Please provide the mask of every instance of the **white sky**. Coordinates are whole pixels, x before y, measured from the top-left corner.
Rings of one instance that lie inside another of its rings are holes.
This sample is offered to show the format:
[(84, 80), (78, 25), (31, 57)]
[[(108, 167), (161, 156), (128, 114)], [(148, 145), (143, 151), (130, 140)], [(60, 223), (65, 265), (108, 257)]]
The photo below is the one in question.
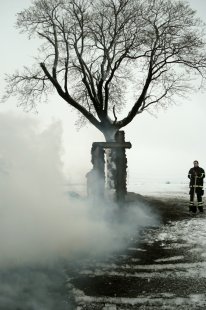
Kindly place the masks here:
[[(129, 181), (132, 182), (137, 178), (152, 177), (163, 177), (166, 181), (176, 177), (187, 182), (187, 173), (194, 159), (198, 159), (201, 167), (206, 168), (205, 118), (206, 112), (205, 93), (199, 93), (192, 96), (184, 102), (159, 113), (158, 118), (152, 116), (146, 112), (136, 118), (131, 124), (124, 128), (126, 135), (126, 140), (132, 142), (132, 149), (127, 151), (128, 157), (128, 167)], [(11, 98), (6, 104), (0, 104), (0, 113), (9, 112), (17, 117), (34, 118), (44, 127), (53, 121), (61, 121), (63, 130), (63, 141), (64, 154), (63, 158), (66, 174), (71, 181), (84, 181), (86, 172), (91, 168), (90, 159), (90, 150), (93, 141), (104, 141), (103, 136), (95, 128), (90, 125), (78, 131), (74, 126), (76, 115), (63, 101), (56, 96), (52, 96), (47, 104), (43, 104), (39, 106), (38, 115), (23, 112), (21, 108), (17, 108), (15, 98)], [(0, 97), (4, 89), (4, 73), (11, 73), (16, 69), (21, 69), (23, 65), (32, 64), (32, 57), (36, 55), (37, 42), (28, 40), (26, 36), (21, 34), (15, 29), (16, 13), (28, 7), (32, 1), (29, 0), (0, 0), (1, 9), (0, 12), (0, 36), (1, 40), (0, 59), (1, 74), (0, 77)], [(190, 5), (198, 11), (198, 15), (206, 22), (206, 0), (189, 0)]]

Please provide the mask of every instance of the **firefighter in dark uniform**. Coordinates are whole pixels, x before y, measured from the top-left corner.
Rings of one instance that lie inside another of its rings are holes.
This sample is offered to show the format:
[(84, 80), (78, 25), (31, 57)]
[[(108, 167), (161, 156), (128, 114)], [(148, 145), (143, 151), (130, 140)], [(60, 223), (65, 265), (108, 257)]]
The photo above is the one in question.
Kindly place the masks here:
[(197, 195), (198, 207), (199, 212), (203, 212), (203, 204), (202, 197), (204, 193), (203, 184), (203, 180), (205, 176), (205, 172), (203, 168), (199, 167), (199, 164), (197, 160), (193, 161), (194, 167), (190, 169), (188, 173), (188, 177), (190, 180), (190, 185), (189, 183), (190, 190), (189, 195), (190, 193), (190, 198), (189, 211), (195, 213), (197, 212), (197, 208), (194, 204), (194, 198), (195, 194)]

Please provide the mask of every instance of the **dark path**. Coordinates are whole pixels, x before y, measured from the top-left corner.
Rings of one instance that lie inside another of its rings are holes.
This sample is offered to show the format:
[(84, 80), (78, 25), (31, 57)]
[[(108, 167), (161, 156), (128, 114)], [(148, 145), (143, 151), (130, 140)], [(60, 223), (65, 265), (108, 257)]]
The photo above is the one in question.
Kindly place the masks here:
[(128, 196), (130, 200), (138, 199), (143, 201), (155, 210), (161, 216), (161, 223), (157, 226), (144, 228), (140, 233), (140, 237), (134, 238), (129, 242), (126, 250), (109, 256), (101, 260), (83, 260), (77, 264), (71, 266), (68, 271), (69, 276), (68, 283), (69, 291), (72, 296), (76, 304), (75, 309), (79, 310), (88, 309), (118, 310), (131, 309), (182, 309), (206, 309), (206, 221), (205, 214), (189, 217), (187, 208), (188, 202), (184, 200), (174, 199), (164, 199), (160, 200), (147, 197), (141, 197), (132, 193)]

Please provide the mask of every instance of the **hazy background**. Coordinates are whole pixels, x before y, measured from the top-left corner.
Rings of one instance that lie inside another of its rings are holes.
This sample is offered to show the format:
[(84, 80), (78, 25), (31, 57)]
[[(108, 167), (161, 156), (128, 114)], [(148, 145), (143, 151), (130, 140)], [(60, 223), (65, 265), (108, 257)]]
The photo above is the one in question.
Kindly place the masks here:
[[(126, 239), (142, 225), (156, 225), (155, 217), (145, 207), (135, 205), (125, 216), (123, 221), (115, 222), (116, 207), (111, 205), (98, 208), (85, 201), (77, 200), (68, 196), (68, 184), (78, 184), (72, 188), (76, 190), (81, 189), (80, 183), (85, 183), (85, 174), (91, 169), (90, 156), (91, 145), (95, 141), (104, 141), (103, 137), (91, 124), (79, 131), (75, 128), (76, 114), (58, 96), (53, 95), (47, 104), (38, 105), (38, 114), (23, 112), (17, 105), (15, 98), (11, 98), (8, 102), (0, 104), (0, 308), (9, 310), (18, 309), (57, 309), (68, 309), (67, 305), (60, 305), (61, 296), (57, 296), (65, 276), (60, 267), (51, 267), (54, 262), (77, 254), (82, 255), (86, 253), (100, 254), (113, 250), (114, 244), (118, 247), (123, 246)], [(187, 173), (194, 159), (199, 159), (201, 167), (206, 168), (205, 120), (206, 109), (205, 94), (195, 94), (183, 102), (158, 113), (158, 119), (145, 112), (135, 119), (132, 124), (125, 128), (126, 140), (132, 142), (132, 149), (128, 150), (128, 165), (129, 187), (138, 192), (138, 182), (144, 181), (156, 183), (159, 178), (162, 182), (171, 181), (187, 182)], [(38, 41), (29, 41), (25, 35), (21, 35), (14, 27), (17, 13), (30, 5), (31, 0), (0, 0), (0, 36), (1, 40), (0, 57), (0, 98), (4, 90), (4, 74), (32, 63), (38, 46)], [(199, 15), (206, 21), (206, 0), (190, 0), (191, 6), (197, 10)], [(47, 267), (38, 267), (45, 263)], [(12, 269), (4, 267), (17, 267)]]
[[(171, 180), (176, 180), (187, 181), (187, 173), (194, 159), (198, 159), (202, 167), (206, 168), (205, 118), (206, 113), (205, 94), (197, 93), (185, 100), (181, 100), (174, 106), (170, 107), (165, 111), (158, 111), (157, 118), (146, 112), (138, 116), (131, 124), (124, 128), (126, 135), (126, 140), (132, 142), (132, 149), (127, 151), (128, 157), (128, 180), (129, 186), (133, 184), (138, 180), (144, 178), (150, 178), (154, 179), (159, 178), (166, 181)], [(11, 98), (8, 102), (0, 105), (0, 109), (1, 117), (4, 118), (4, 112), (8, 112), (5, 117), (6, 121), (10, 122), (9, 116), (12, 110), (13, 117), (20, 118), (34, 118), (39, 124), (40, 128), (45, 128), (53, 122), (59, 122), (62, 129), (62, 145), (61, 156), (63, 163), (65, 175), (70, 183), (80, 183), (85, 182), (85, 174), (91, 168), (90, 157), (90, 150), (93, 141), (104, 141), (103, 135), (96, 130), (91, 124), (78, 131), (74, 124), (76, 120), (76, 113), (64, 102), (54, 94), (49, 100), (48, 104), (41, 104), (38, 108), (38, 114), (22, 112), (21, 108), (17, 108), (15, 98)], [(36, 53), (38, 42), (33, 40), (28, 40), (26, 36), (21, 34), (15, 29), (16, 13), (27, 7), (31, 4), (31, 0), (20, 0), (16, 1), (10, 0), (0, 0), (1, 7), (0, 30), (1, 43), (0, 56), (1, 69), (0, 82), (0, 94), (2, 94), (4, 87), (4, 73), (11, 73), (16, 69), (33, 62), (32, 58)], [(197, 10), (199, 16), (206, 22), (206, 4), (205, 0), (190, 0), (189, 2), (193, 8)], [(27, 121), (24, 130), (24, 134), (28, 133), (27, 126), (29, 126), (29, 121)], [(10, 135), (9, 139), (15, 139), (15, 135)], [(52, 156), (48, 149), (48, 157)], [(28, 138), (28, 143), (33, 142)]]

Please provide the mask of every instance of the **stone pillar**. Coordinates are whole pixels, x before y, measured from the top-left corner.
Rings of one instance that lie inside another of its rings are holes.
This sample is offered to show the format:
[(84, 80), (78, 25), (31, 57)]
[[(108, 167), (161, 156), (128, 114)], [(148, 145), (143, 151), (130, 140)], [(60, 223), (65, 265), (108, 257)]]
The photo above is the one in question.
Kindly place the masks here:
[(112, 148), (108, 148), (105, 150), (106, 158), (106, 187), (108, 190), (112, 190), (115, 189), (114, 172), (116, 169), (116, 165), (114, 161), (113, 154), (113, 150)]
[(116, 196), (117, 202), (124, 202), (127, 191), (126, 181), (127, 177), (127, 161), (126, 154), (124, 146), (125, 140), (125, 135), (124, 131), (118, 131), (116, 134), (115, 138), (116, 142), (122, 144), (123, 146), (115, 149), (115, 155), (116, 169), (115, 182)]
[(87, 190), (88, 196), (99, 199), (103, 199), (104, 197), (105, 183), (105, 177), (104, 166), (105, 168), (104, 161), (104, 149), (100, 146), (94, 145), (92, 146), (91, 155), (92, 159), (91, 160), (93, 167), (86, 175), (87, 179)]
[(131, 148), (131, 142), (125, 142), (124, 131), (118, 131), (115, 137), (115, 141), (109, 142), (94, 142), (92, 146), (92, 161), (93, 167), (91, 171), (87, 175), (88, 191), (88, 195), (104, 198), (105, 188), (105, 167), (104, 154), (106, 149), (109, 155), (107, 158), (107, 162), (108, 166), (107, 169), (107, 173), (108, 189), (114, 189), (116, 196), (116, 200), (119, 204), (125, 200), (125, 196), (127, 191), (126, 184), (127, 173), (126, 172), (127, 169), (126, 148)]

